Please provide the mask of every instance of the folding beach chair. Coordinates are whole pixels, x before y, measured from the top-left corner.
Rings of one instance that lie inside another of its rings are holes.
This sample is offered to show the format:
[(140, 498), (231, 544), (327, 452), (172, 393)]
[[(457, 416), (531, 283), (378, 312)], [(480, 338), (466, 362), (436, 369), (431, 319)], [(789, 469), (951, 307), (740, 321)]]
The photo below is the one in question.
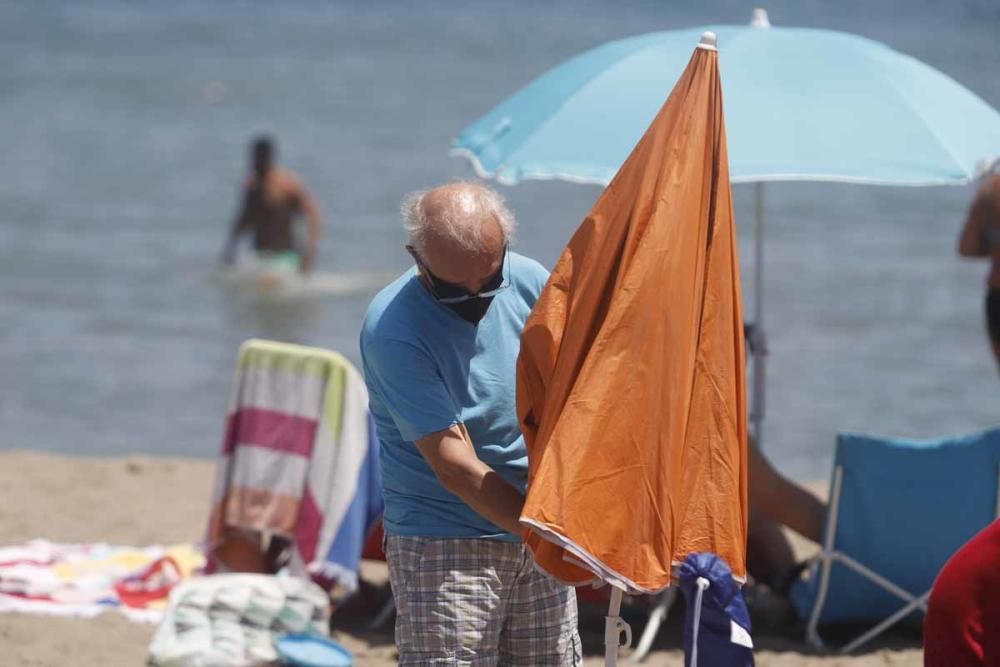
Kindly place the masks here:
[(849, 653), (903, 619), (919, 620), (926, 609), (930, 590), (937, 573), (951, 554), (1000, 514), (1000, 428), (967, 436), (937, 441), (913, 441), (852, 434), (838, 434), (823, 548), (813, 561), (808, 579), (797, 582), (790, 594), (801, 616), (808, 619), (807, 640), (816, 647), (822, 646), (818, 626), (838, 622), (874, 623), (873, 627), (842, 647), (841, 652)]

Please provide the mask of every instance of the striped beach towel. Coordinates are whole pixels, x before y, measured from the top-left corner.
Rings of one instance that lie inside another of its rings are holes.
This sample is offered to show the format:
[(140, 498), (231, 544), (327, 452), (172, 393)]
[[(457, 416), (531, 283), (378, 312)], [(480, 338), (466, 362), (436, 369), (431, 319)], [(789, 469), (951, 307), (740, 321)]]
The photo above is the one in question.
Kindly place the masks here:
[(337, 583), (345, 596), (358, 589), (358, 568), (365, 537), (381, 515), (383, 507), (374, 427), (368, 412), (368, 395), (361, 375), (343, 356), (327, 350), (251, 339), (242, 345), (229, 407), (206, 539), (207, 572), (218, 569), (210, 553), (227, 528), (244, 528), (279, 535), (292, 542), (292, 555), (288, 567), (293, 576), (311, 577), (326, 588)]
[(174, 585), (190, 577), (204, 565), (202, 555), (195, 545), (150, 546), (146, 547), (116, 546), (104, 544), (60, 544), (38, 539), (22, 545), (0, 547), (0, 613), (9, 612), (90, 618), (113, 608), (134, 622), (159, 622), (167, 597)]

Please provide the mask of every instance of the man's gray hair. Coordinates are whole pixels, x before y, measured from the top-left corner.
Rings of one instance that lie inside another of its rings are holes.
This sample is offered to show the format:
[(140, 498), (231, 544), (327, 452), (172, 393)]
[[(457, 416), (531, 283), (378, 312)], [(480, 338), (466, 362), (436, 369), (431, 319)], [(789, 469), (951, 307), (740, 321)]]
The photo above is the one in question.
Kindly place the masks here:
[(424, 251), (429, 236), (446, 239), (470, 252), (479, 253), (485, 250), (483, 221), (491, 217), (498, 222), (505, 244), (512, 240), (516, 227), (516, 221), (501, 195), (494, 190), (478, 184), (458, 181), (452, 185), (461, 187), (448, 206), (442, 208), (432, 219), (425, 214), (423, 202), (430, 189), (417, 191), (404, 198), (401, 207), (404, 227), (408, 233), (409, 244), (420, 254)]

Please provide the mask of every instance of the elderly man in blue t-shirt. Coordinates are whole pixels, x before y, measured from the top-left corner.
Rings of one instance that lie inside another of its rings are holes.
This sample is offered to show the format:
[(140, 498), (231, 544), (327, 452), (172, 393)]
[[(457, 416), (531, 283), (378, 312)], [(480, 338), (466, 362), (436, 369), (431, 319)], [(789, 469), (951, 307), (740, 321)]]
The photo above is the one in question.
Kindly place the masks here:
[(548, 276), (538, 263), (508, 250), (515, 222), (499, 194), (476, 184), (459, 182), (411, 195), (402, 205), (414, 267), (380, 292), (370, 305), (360, 337), (363, 366), (379, 441), (385, 506), (386, 552), (397, 609), (396, 641), (401, 665), (578, 665), (581, 659), (574, 591), (537, 570), (519, 535), (527, 472), (526, 452), (515, 409), (515, 369), (522, 327)]

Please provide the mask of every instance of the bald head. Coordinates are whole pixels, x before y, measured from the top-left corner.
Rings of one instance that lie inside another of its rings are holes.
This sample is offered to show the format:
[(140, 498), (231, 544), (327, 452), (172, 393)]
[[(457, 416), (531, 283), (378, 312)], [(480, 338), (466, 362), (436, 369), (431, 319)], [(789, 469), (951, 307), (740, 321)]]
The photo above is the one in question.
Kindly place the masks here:
[(409, 243), (421, 259), (436, 276), (453, 283), (475, 286), (469, 290), (475, 293), (477, 282), (492, 275), (502, 259), (503, 250), (513, 234), (515, 223), (501, 196), (491, 189), (470, 182), (456, 182), (412, 194), (404, 200), (402, 208), (404, 223), (409, 235)]
[(443, 250), (470, 254), (493, 253), (508, 242), (513, 233), (515, 224), (512, 215), (505, 205), (501, 196), (493, 190), (474, 183), (459, 181), (412, 194), (404, 200), (402, 210), (405, 226), (409, 234), (409, 243), (420, 253), (434, 252), (441, 245)]

